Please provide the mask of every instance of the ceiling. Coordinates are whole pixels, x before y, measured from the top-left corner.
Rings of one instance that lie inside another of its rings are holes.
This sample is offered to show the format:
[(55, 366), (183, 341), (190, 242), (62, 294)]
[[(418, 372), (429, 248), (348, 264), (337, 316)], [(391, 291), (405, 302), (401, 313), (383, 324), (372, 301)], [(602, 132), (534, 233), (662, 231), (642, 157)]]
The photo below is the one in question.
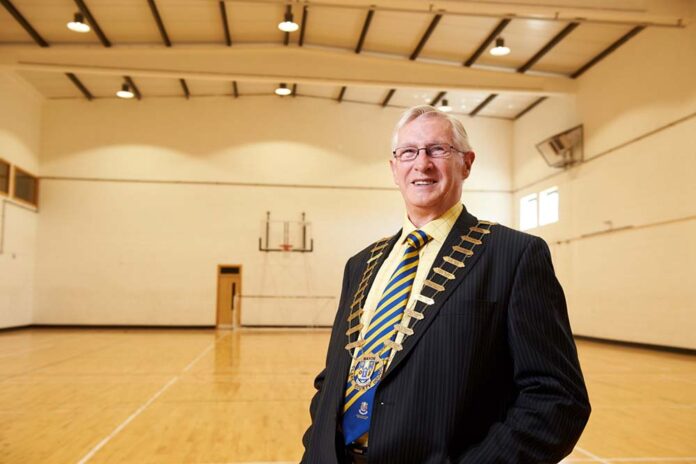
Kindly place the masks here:
[[(195, 98), (211, 96), (238, 98), (271, 94), (281, 81), (293, 89), (293, 96), (401, 107), (446, 101), (455, 113), (515, 120), (549, 95), (573, 94), (577, 78), (647, 27), (683, 28), (688, 18), (687, 2), (676, 0), (617, 0), (609, 3), (592, 0), (560, 0), (532, 5), (523, 1), (444, 1), (428, 3), (416, 0), (299, 1), (251, 0), (0, 0), (0, 66), (14, 70), (48, 99), (79, 98), (115, 98), (115, 93), (125, 81), (136, 87), (140, 98)], [(84, 35), (66, 29), (75, 12), (82, 12), (93, 29)], [(276, 27), (289, 7), (300, 29), (286, 34)], [(507, 56), (494, 56), (488, 53), (500, 36), (511, 50)]]

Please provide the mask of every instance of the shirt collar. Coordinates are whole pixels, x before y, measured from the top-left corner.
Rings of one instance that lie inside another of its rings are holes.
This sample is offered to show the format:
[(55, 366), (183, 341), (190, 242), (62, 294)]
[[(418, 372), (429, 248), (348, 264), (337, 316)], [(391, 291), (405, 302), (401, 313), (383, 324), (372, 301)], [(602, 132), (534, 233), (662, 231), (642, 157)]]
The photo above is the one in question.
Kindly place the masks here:
[[(432, 240), (442, 244), (450, 232), (463, 209), (462, 203), (457, 203), (439, 217), (431, 221), (419, 229), (429, 235)], [(407, 214), (405, 214), (401, 237), (398, 242), (402, 244), (406, 237), (417, 228), (410, 220)]]

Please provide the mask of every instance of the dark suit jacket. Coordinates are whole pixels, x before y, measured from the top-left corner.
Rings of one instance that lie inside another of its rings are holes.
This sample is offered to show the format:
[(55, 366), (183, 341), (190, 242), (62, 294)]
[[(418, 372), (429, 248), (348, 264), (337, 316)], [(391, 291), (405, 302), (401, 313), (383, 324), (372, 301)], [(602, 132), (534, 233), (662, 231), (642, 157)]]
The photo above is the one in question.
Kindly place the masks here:
[[(425, 314), (385, 372), (377, 388), (369, 435), (369, 462), (389, 464), (414, 463), (511, 463), (524, 464), (555, 463), (571, 452), (589, 417), (590, 407), (569, 324), (563, 292), (554, 274), (548, 247), (542, 239), (495, 224), (465, 265)], [(310, 407), (312, 422), (303, 439), (305, 450), (302, 463), (331, 464), (344, 461), (344, 449), (340, 427), (344, 391), (351, 359), (346, 349), (349, 307), (370, 254), (368, 247), (350, 259), (345, 267), (341, 297), (329, 345), (326, 366), (315, 380), (316, 393)], [(435, 267), (477, 220), (464, 209), (435, 260)], [(399, 234), (391, 238), (379, 261), (383, 261), (398, 238)]]

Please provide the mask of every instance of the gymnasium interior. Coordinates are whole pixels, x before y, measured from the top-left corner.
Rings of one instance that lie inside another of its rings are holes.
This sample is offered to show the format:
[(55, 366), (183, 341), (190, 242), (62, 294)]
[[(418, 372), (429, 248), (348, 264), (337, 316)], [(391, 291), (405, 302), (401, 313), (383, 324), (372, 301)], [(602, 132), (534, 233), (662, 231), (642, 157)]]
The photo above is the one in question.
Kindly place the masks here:
[(592, 408), (589, 424), (566, 463), (696, 463), (696, 3), (692, 0), (431, 0), (0, 0), (0, 463), (137, 463), (260, 464), (300, 462), (315, 377), (323, 367), (346, 260), (378, 239), (397, 233), (404, 219), (404, 205), (389, 168), (393, 127), (408, 107), (431, 104), (457, 117), (466, 127), (476, 158), (461, 201), (475, 216), (542, 237), (549, 246), (557, 278), (562, 285)]

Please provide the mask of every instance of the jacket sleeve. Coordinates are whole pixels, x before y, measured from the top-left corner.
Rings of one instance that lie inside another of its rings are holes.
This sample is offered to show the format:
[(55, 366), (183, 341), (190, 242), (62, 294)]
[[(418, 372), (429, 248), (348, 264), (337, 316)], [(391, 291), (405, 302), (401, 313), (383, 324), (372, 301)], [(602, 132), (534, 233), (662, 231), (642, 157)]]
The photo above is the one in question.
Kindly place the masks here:
[(336, 344), (342, 343), (344, 334), (340, 333), (338, 328), (342, 326), (340, 319), (343, 315), (343, 311), (348, 303), (350, 283), (349, 278), (350, 259), (346, 264), (344, 269), (341, 294), (334, 322), (324, 367), (314, 380), (314, 388), (317, 390), (311, 401), (309, 410), (311, 419), (311, 423), (303, 436), (302, 442), (305, 449), (303, 457), (301, 461), (302, 463), (306, 462), (306, 457), (312, 446), (311, 440), (313, 427), (314, 427), (318, 409), (322, 396), (322, 389), (325, 378), (326, 372), (330, 362), (329, 355), (332, 351), (332, 347)]
[(504, 420), (493, 425), (480, 443), (468, 450), (454, 462), (472, 464), (486, 463), (531, 464), (556, 463), (571, 452), (585, 426), (590, 414), (590, 405), (569, 323), (563, 291), (555, 276), (548, 247), (542, 239), (535, 237), (525, 248), (515, 273), (507, 316), (508, 344), (513, 365), (513, 378), (517, 391), (517, 395)]

